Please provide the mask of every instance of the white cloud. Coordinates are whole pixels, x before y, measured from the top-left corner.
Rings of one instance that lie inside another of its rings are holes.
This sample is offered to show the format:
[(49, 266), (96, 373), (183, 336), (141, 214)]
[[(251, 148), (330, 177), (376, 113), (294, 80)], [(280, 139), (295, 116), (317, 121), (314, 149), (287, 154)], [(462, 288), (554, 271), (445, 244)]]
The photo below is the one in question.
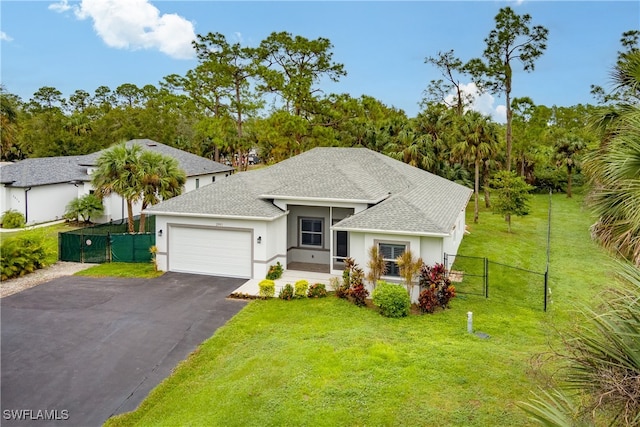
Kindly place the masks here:
[(65, 12), (71, 9), (71, 6), (69, 5), (67, 0), (61, 0), (60, 2), (56, 3), (50, 4), (48, 8), (50, 10), (52, 10), (60, 13)]
[(5, 41), (9, 41), (9, 42), (13, 40), (12, 37), (11, 37), (3, 31), (0, 31), (0, 40)]
[(243, 44), (244, 42), (243, 38), (242, 33), (238, 32), (234, 32), (234, 34), (236, 38), (238, 43)]
[[(499, 123), (506, 123), (506, 105), (495, 105), (495, 98), (489, 93), (480, 93), (475, 83), (471, 82), (467, 84), (461, 84), (461, 91), (472, 99), (471, 103), (468, 108), (472, 110), (477, 111), (483, 114), (491, 116), (493, 120)], [(447, 96), (446, 101), (450, 105), (453, 101), (455, 95), (451, 94)]]
[(93, 20), (93, 27), (100, 38), (109, 46), (114, 48), (135, 50), (140, 49), (156, 49), (174, 58), (181, 59), (189, 59), (195, 57), (195, 52), (191, 43), (196, 37), (193, 23), (176, 14), (161, 14), (157, 8), (147, 0), (82, 0), (79, 5), (68, 6), (67, 0), (51, 5), (50, 9), (62, 12), (72, 8), (77, 18), (83, 20), (89, 18)]

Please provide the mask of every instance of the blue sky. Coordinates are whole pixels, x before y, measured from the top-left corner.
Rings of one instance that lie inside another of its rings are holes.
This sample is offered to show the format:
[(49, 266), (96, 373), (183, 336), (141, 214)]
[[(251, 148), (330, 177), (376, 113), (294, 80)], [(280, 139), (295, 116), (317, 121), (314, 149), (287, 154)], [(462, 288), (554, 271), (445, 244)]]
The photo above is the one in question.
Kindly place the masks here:
[[(440, 78), (438, 70), (424, 63), (424, 58), (451, 49), (464, 61), (482, 55), (485, 37), (495, 26), (494, 18), (501, 7), (510, 6), (519, 14), (530, 13), (533, 25), (544, 25), (549, 31), (547, 51), (537, 62), (534, 73), (526, 73), (516, 66), (512, 96), (530, 96), (536, 104), (566, 106), (596, 102), (589, 93), (591, 83), (607, 87), (623, 32), (640, 28), (640, 1), (415, 1), (401, 2), (379, 1), (353, 1), (294, 2), (110, 0), (56, 1), (22, 1), (0, 0), (0, 78), (5, 89), (27, 101), (42, 86), (53, 86), (67, 97), (79, 88), (92, 94), (102, 84), (114, 89), (124, 83), (157, 85), (168, 74), (182, 74), (197, 65), (189, 43), (195, 34), (221, 32), (230, 41), (255, 46), (273, 31), (284, 31), (309, 38), (326, 37), (333, 43), (334, 61), (343, 63), (348, 74), (337, 83), (322, 83), (326, 93), (348, 93), (355, 97), (365, 94), (375, 97), (387, 105), (403, 109), (411, 117), (418, 113), (423, 91), (431, 80)], [(502, 98), (485, 95), (477, 100), (476, 108), (501, 120), (504, 111)]]

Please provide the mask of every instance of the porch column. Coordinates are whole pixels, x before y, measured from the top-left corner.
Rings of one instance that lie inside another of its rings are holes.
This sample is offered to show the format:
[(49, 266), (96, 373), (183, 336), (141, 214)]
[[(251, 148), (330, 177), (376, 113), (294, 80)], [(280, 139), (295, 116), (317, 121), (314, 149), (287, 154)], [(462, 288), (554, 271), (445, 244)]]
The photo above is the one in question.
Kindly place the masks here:
[(331, 272), (333, 269), (334, 262), (333, 258), (334, 250), (334, 233), (332, 228), (333, 222), (333, 215), (332, 206), (330, 206), (329, 225), (329, 230), (330, 256), (330, 260), (329, 271)]

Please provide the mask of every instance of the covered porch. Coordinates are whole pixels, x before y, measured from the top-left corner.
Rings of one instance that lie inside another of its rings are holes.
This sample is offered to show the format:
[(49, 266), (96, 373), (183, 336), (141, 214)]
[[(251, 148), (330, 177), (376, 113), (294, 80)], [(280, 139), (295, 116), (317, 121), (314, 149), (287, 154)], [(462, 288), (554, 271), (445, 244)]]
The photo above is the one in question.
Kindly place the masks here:
[(359, 211), (357, 206), (348, 207), (344, 206), (314, 206), (295, 204), (287, 204), (287, 270), (313, 272), (336, 275), (341, 275), (344, 268), (344, 259), (350, 256), (349, 231), (333, 231), (331, 226)]

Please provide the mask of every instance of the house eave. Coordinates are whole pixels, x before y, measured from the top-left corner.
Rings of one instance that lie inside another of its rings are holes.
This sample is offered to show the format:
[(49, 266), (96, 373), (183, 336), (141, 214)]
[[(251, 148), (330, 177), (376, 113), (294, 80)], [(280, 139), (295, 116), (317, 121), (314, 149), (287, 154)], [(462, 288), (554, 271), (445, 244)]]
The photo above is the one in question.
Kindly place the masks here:
[(279, 215), (271, 217), (253, 216), (228, 215), (197, 213), (172, 212), (170, 211), (151, 211), (145, 210), (141, 212), (147, 215), (158, 215), (182, 217), (202, 218), (221, 219), (226, 219), (249, 220), (272, 222), (284, 216), (288, 215), (289, 211), (286, 211)]
[(334, 231), (343, 231), (365, 233), (387, 234), (396, 235), (410, 235), (426, 237), (436, 237), (440, 238), (449, 237), (450, 235), (449, 233), (435, 232), (419, 232), (413, 231), (395, 230), (373, 229), (360, 228), (346, 227), (338, 227), (334, 226), (330, 228)]

